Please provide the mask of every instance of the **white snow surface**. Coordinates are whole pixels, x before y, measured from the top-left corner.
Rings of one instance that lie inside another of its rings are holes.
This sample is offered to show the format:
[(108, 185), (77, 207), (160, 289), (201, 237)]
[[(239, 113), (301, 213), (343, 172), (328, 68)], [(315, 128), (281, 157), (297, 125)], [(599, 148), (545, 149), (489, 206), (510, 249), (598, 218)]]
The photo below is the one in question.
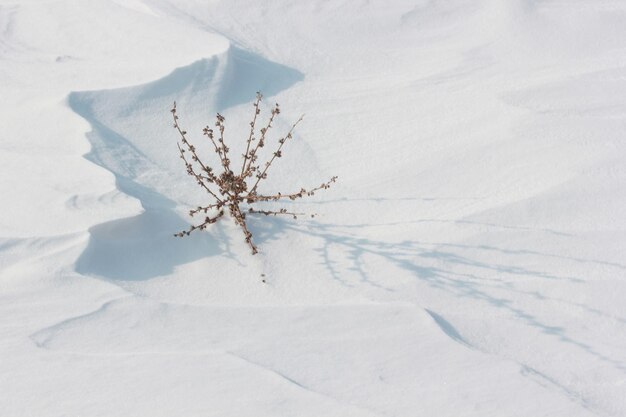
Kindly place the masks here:
[[(236, 416), (521, 416), (626, 416), (626, 3), (622, 0), (211, 0), (0, 0), (0, 196), (0, 416)], [(319, 214), (315, 219), (250, 218), (250, 226), (261, 253), (252, 257), (239, 229), (228, 219), (182, 240), (172, 236), (189, 225), (188, 209), (208, 202), (179, 160), (169, 110), (176, 99), (181, 120), (193, 141), (202, 142), (201, 130), (220, 111), (226, 118), (226, 137), (235, 155), (242, 152), (256, 90), (264, 92), (263, 116), (276, 100), (283, 108), (272, 141), (304, 112), (306, 116), (260, 191), (293, 191), (339, 176), (336, 186), (285, 207)]]

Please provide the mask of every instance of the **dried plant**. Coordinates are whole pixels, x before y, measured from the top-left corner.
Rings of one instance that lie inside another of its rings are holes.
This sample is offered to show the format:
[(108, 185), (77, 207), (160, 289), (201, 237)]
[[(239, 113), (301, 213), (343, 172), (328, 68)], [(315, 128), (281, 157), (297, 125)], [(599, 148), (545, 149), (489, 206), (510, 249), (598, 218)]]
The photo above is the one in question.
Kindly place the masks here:
[(278, 102), (272, 109), (267, 123), (257, 131), (257, 119), (261, 112), (260, 105), (262, 98), (261, 93), (257, 93), (254, 105), (254, 116), (249, 124), (250, 128), (242, 163), (240, 169), (233, 169), (229, 153), (230, 149), (224, 141), (225, 119), (219, 112), (216, 117), (215, 130), (208, 126), (203, 129), (203, 135), (207, 137), (219, 159), (220, 169), (216, 170), (209, 164), (204, 163), (197, 153), (196, 147), (188, 141), (186, 131), (181, 128), (175, 102), (171, 111), (174, 122), (174, 127), (180, 135), (180, 140), (177, 144), (181, 158), (184, 162), (187, 172), (208, 195), (210, 200), (209, 204), (190, 210), (190, 216), (200, 215), (204, 217), (202, 222), (176, 234), (177, 238), (187, 236), (195, 230), (203, 230), (223, 217), (227, 210), (230, 216), (243, 231), (246, 243), (250, 246), (253, 255), (259, 252), (252, 239), (252, 234), (247, 227), (246, 218), (247, 214), (266, 215), (284, 215), (291, 216), (295, 219), (304, 213), (295, 213), (283, 208), (276, 210), (264, 210), (252, 208), (253, 204), (259, 202), (277, 201), (286, 199), (293, 200), (307, 196), (313, 196), (316, 191), (329, 188), (338, 178), (333, 176), (329, 181), (311, 189), (301, 188), (297, 193), (278, 193), (271, 195), (258, 194), (257, 189), (261, 181), (267, 178), (269, 169), (277, 158), (281, 158), (284, 144), (293, 137), (293, 130), (303, 118), (303, 115), (293, 124), (286, 135), (278, 139), (278, 146), (265, 163), (259, 164), (259, 151), (265, 146), (268, 134), (276, 117), (281, 112)]

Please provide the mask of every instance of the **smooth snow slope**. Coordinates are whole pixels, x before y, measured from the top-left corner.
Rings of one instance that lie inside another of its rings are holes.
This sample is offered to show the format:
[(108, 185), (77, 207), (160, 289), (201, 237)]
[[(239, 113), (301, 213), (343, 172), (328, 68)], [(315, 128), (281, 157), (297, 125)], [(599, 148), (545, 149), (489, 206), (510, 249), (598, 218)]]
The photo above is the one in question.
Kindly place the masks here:
[[(1, 175), (0, 236), (0, 416), (626, 416), (626, 2), (615, 0), (210, 1), (174, 0), (0, 0)], [(256, 90), (266, 93), (265, 110), (276, 100), (284, 109), (274, 129), (282, 132), (304, 112), (306, 116), (266, 183), (266, 192), (296, 190), (339, 175), (337, 186), (287, 207), (320, 214), (314, 221), (271, 218), (253, 219), (250, 226), (262, 253), (252, 257), (232, 222), (220, 222), (205, 233), (178, 240), (171, 235), (188, 225), (187, 210), (205, 201), (178, 159), (169, 109), (176, 99), (182, 124), (199, 143), (202, 129), (218, 111), (226, 116), (227, 137), (235, 155), (241, 152)]]

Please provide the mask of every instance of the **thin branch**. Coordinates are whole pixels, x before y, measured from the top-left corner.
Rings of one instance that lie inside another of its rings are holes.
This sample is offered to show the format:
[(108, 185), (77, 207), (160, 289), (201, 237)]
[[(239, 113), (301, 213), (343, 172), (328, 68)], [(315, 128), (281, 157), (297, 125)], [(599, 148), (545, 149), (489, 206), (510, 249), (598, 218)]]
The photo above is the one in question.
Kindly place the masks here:
[(228, 153), (229, 149), (226, 145), (224, 141), (224, 132), (225, 128), (224, 124), (225, 118), (221, 114), (217, 113), (216, 117), (217, 121), (216, 120), (216, 125), (219, 129), (220, 134), (220, 138), (218, 140), (220, 147), (222, 153), (219, 155), (223, 156), (222, 160), (222, 164), (225, 172), (233, 172), (230, 168), (230, 161), (228, 158)]
[[(249, 208), (247, 213), (254, 214), (261, 214), (266, 216), (270, 216), (285, 215), (291, 216), (295, 219), (297, 219), (297, 216), (305, 216), (306, 214), (307, 213), (302, 213), (290, 212), (285, 209), (279, 209), (278, 211), (266, 210), (259, 210), (251, 208)], [(311, 214), (310, 217), (315, 217), (315, 214)]]
[(277, 201), (281, 199), (287, 199), (293, 200), (307, 196), (313, 196), (315, 193), (317, 191), (330, 188), (331, 184), (335, 182), (338, 177), (334, 176), (328, 182), (324, 183), (317, 187), (309, 190), (302, 188), (299, 192), (288, 194), (277, 193), (276, 195), (271, 195), (269, 196), (253, 194), (248, 196), (246, 200), (249, 203), (256, 201), (261, 201), (265, 202), (270, 201)]
[(224, 166), (225, 162), (225, 158), (222, 153), (221, 148), (215, 141), (214, 138), (214, 131), (207, 126), (203, 129), (203, 134), (209, 138), (214, 147), (215, 153), (217, 153), (220, 159), (222, 166)]
[(220, 209), (223, 205), (222, 203), (218, 203), (216, 204), (211, 204), (203, 207), (199, 206), (195, 209), (193, 209), (189, 211), (189, 215), (192, 217), (196, 214), (203, 212), (206, 214), (208, 211), (215, 208)]
[(245, 220), (246, 214), (242, 213), (238, 205), (230, 205), (229, 207), (231, 215), (235, 220), (236, 224), (237, 224), (241, 227), (245, 238), (245, 242), (250, 246), (253, 255), (258, 253), (258, 249), (252, 240), (252, 233), (248, 229)]
[(249, 158), (249, 152), (251, 143), (254, 137), (254, 133), (257, 117), (260, 113), (259, 105), (262, 98), (262, 94), (257, 91), (256, 100), (254, 104), (255, 112), (253, 119), (250, 123), (250, 127), (251, 127), (248, 139), (247, 140), (247, 145), (246, 150), (244, 154), (244, 159), (242, 165), (240, 176), (243, 178), (243, 176), (246, 166), (246, 164)]
[(224, 215), (224, 211), (222, 210), (214, 217), (206, 217), (204, 222), (198, 225), (193, 225), (187, 230), (181, 231), (173, 236), (180, 237), (189, 236), (193, 231), (198, 230), (205, 230), (209, 224), (217, 223), (215, 222)]
[(279, 140), (279, 146), (276, 152), (274, 152), (272, 157), (267, 163), (266, 161), (265, 167), (262, 173), (257, 174), (257, 179), (252, 188), (249, 192), (249, 194), (254, 194), (259, 183), (263, 179), (267, 178), (267, 171), (273, 162), (275, 158), (283, 156), (281, 151), (284, 144), (287, 140), (292, 138), (292, 133), (295, 128), (303, 119), (304, 115), (302, 115), (292, 126), (287, 135)]
[(177, 143), (178, 148), (180, 153), (180, 156), (183, 160), (187, 168), (187, 173), (195, 177), (199, 185), (203, 188), (211, 195), (220, 203), (225, 203), (204, 183), (204, 178), (197, 174), (193, 168), (192, 164), (188, 162), (184, 155), (184, 150), (179, 146), (181, 145)]
[(277, 102), (273, 109), (272, 109), (270, 118), (266, 126), (260, 129), (261, 136), (260, 136), (259, 140), (253, 150), (249, 152), (248, 165), (244, 170), (243, 179), (251, 175), (253, 166), (252, 165), (257, 159), (257, 153), (259, 148), (264, 147), (266, 135), (269, 130), (272, 126), (272, 123), (276, 115), (280, 114), (280, 108)]

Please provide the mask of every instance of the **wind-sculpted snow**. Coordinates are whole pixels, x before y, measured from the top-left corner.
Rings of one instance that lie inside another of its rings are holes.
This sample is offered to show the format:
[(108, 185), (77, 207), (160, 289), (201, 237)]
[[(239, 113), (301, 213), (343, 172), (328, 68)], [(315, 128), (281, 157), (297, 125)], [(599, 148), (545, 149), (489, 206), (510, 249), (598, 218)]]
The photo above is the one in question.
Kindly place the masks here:
[[(274, 403), (289, 403), (297, 398), (301, 404), (311, 394), (333, 409), (357, 415), (411, 414), (416, 400), (425, 414), (436, 414), (444, 401), (451, 410), (461, 413), (469, 407), (481, 409), (483, 413), (499, 413), (512, 416), (527, 416), (535, 406), (522, 398), (500, 398), (482, 389), (482, 384), (494, 385), (506, 390), (541, 397), (544, 389), (522, 376), (522, 368), (511, 361), (499, 360), (457, 344), (450, 344), (450, 330), (440, 331), (444, 319), (436, 314), (405, 305), (374, 305), (246, 308), (232, 308), (185, 306), (144, 301), (139, 302), (124, 298), (104, 305), (96, 311), (38, 332), (32, 336), (37, 345), (51, 352), (98, 358), (105, 361), (111, 358), (150, 357), (157, 361), (161, 358), (193, 357), (198, 363), (225, 362), (224, 366), (237, 365), (237, 369), (219, 382), (221, 386), (247, 386), (257, 383), (258, 373), (267, 374), (264, 383), (272, 387), (270, 397)], [(212, 404), (220, 408), (241, 394), (222, 388)], [(559, 404), (546, 407), (546, 413), (576, 412), (575, 405), (564, 399)], [(454, 369), (462, 364), (466, 371), (459, 376)], [(144, 389), (137, 387), (134, 392), (142, 398)], [(111, 322), (120, 323), (114, 328), (109, 326)], [(321, 329), (325, 337), (316, 336)], [(77, 337), (85, 341), (77, 345)], [(300, 388), (292, 393), (293, 386)]]
[[(180, 0), (0, 1), (0, 115), (0, 167), (0, 415), (15, 416), (479, 416), (622, 416), (626, 414), (626, 225), (625, 221), (626, 5), (621, 1), (514, 0), (241, 2)], [(204, 233), (178, 240), (171, 235), (187, 227), (189, 209), (205, 202), (178, 157), (169, 109), (176, 100), (181, 124), (202, 155), (213, 156), (201, 132), (218, 111), (226, 118), (226, 138), (234, 159), (244, 151), (255, 92), (265, 93), (264, 112), (276, 101), (283, 109), (269, 136), (272, 142), (305, 112), (280, 164), (272, 167), (266, 186), (288, 191), (317, 185), (318, 179), (339, 175), (338, 186), (306, 202), (288, 202), (287, 209), (318, 214), (314, 219), (250, 218), (250, 228), (262, 252), (252, 257), (231, 221), (220, 222)]]
[[(144, 279), (171, 273), (175, 266), (220, 253), (217, 245), (205, 236), (185, 239), (180, 243), (172, 238), (173, 233), (185, 228), (186, 224), (175, 210), (177, 204), (172, 194), (180, 183), (189, 183), (175, 157), (174, 137), (168, 129), (172, 124), (168, 110), (174, 101), (179, 100), (182, 106), (207, 117), (213, 111), (223, 111), (234, 106), (247, 103), (256, 88), (271, 96), (303, 79), (302, 74), (295, 70), (268, 61), (258, 56), (231, 46), (223, 53), (175, 70), (166, 77), (144, 85), (114, 90), (72, 93), (69, 98), (69, 106), (88, 121), (94, 129), (87, 136), (92, 146), (87, 158), (113, 173), (119, 190), (139, 200), (145, 212), (136, 216), (91, 227), (89, 244), (77, 264), (77, 272), (122, 280)], [(138, 130), (137, 120), (145, 121)], [(168, 183), (173, 185), (168, 189), (162, 187)]]

